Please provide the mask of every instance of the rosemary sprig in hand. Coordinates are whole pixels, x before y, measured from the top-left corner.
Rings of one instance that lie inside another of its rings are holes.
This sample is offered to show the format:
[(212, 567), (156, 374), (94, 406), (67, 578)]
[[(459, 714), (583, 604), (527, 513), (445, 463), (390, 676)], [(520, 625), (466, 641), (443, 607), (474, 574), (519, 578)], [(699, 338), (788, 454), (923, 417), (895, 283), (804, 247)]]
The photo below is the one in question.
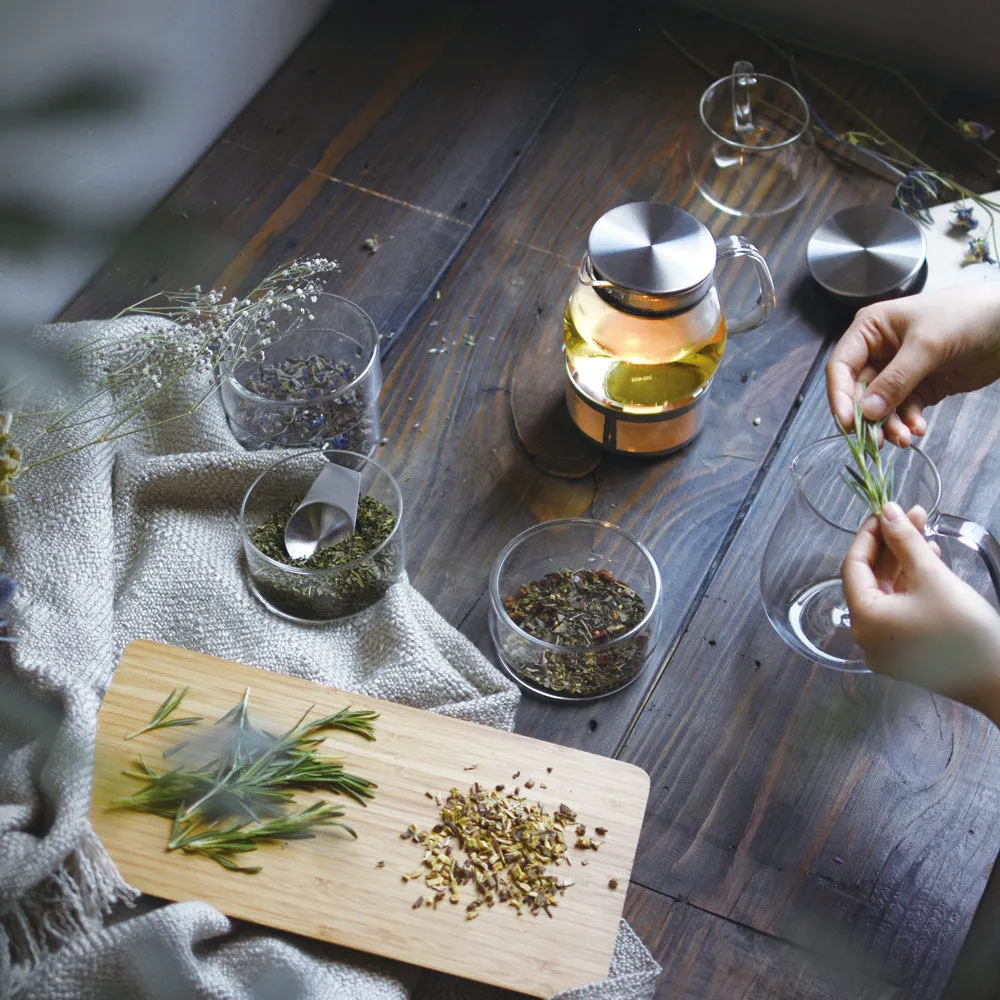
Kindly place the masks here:
[(853, 435), (836, 419), (837, 427), (845, 439), (853, 457), (854, 466), (846, 465), (844, 472), (844, 480), (861, 501), (876, 515), (880, 515), (884, 506), (893, 499), (893, 470), (883, 465), (878, 442), (878, 431), (882, 422), (874, 422), (865, 417), (861, 411), (860, 400), (856, 399), (854, 405), (854, 428)]

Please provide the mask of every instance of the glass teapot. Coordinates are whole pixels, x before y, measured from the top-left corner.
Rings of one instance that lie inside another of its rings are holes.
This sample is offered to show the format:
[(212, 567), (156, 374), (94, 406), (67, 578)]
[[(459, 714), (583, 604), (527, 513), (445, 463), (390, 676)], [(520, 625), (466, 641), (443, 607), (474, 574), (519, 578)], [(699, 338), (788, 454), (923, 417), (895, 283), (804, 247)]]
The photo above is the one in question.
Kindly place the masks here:
[[(617, 207), (599, 218), (590, 231), (587, 250), (564, 316), (564, 349), (567, 403), (573, 420), (583, 433), (609, 450), (637, 454), (664, 454), (688, 444), (704, 425), (705, 398), (725, 348), (727, 334), (740, 333), (761, 325), (775, 306), (775, 293), (770, 273), (759, 249), (739, 235), (716, 240), (699, 220), (673, 205), (638, 201)], [(748, 257), (754, 265), (759, 287), (757, 302), (746, 316), (726, 320), (713, 274), (719, 258)]]

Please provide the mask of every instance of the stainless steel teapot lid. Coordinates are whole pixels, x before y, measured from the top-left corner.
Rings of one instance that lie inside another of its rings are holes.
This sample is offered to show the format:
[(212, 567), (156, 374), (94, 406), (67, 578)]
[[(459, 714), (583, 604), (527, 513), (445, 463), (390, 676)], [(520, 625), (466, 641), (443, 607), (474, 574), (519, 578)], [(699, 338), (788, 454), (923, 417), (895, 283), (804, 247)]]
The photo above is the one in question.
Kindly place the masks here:
[(887, 206), (863, 204), (839, 211), (819, 226), (807, 244), (807, 263), (813, 278), (833, 295), (846, 300), (872, 300), (903, 294), (913, 286), (926, 259), (926, 240), (918, 224), (902, 212)]
[(717, 254), (715, 241), (704, 225), (687, 212), (672, 205), (654, 202), (633, 202), (612, 209), (599, 218), (590, 231), (588, 243), (589, 255), (596, 275), (622, 288), (650, 295), (671, 295), (687, 291), (699, 285), (712, 275), (716, 264)]

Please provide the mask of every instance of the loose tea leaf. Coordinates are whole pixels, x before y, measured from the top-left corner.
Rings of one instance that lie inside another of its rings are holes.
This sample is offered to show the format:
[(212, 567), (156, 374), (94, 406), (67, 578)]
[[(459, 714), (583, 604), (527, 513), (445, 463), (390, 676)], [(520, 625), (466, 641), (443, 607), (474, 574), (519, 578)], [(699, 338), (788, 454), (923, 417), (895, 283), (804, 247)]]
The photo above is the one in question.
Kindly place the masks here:
[(508, 642), (505, 659), (513, 670), (527, 680), (556, 693), (581, 696), (593, 696), (617, 689), (633, 678), (643, 666), (649, 637), (647, 632), (619, 645), (590, 650), (585, 647), (599, 647), (627, 633), (642, 621), (646, 614), (645, 601), (607, 570), (562, 569), (537, 580), (523, 584), (516, 593), (503, 599), (504, 608), (514, 624), (534, 638), (556, 645), (574, 647), (574, 652), (558, 653), (537, 650), (527, 643)]
[(334, 568), (363, 558), (384, 542), (396, 526), (396, 517), (385, 504), (368, 495), (359, 498), (355, 532), (337, 543), (319, 548), (306, 559), (294, 559), (289, 556), (284, 543), (285, 528), (291, 516), (301, 503), (301, 499), (285, 506), (251, 530), (251, 539), (258, 550), (276, 561), (289, 565), (309, 569)]
[(367, 454), (372, 450), (377, 434), (374, 415), (377, 411), (377, 400), (370, 399), (371, 386), (360, 380), (361, 374), (352, 363), (334, 360), (320, 353), (286, 358), (275, 364), (261, 362), (247, 374), (240, 372), (239, 381), (257, 399), (289, 405), (276, 406), (243, 397), (233, 402), (237, 435), (245, 445), (280, 447), (331, 446)]
[[(456, 905), (462, 901), (462, 887), (473, 888), (475, 896), (466, 906), (466, 920), (477, 919), (481, 908), (506, 903), (518, 912), (536, 915), (543, 910), (551, 917), (551, 909), (574, 881), (553, 876), (547, 869), (568, 861), (565, 827), (576, 822), (576, 813), (563, 803), (554, 814), (514, 792), (502, 793), (502, 785), (489, 789), (477, 782), (465, 793), (455, 786), (440, 807), (440, 821), (429, 830), (419, 830), (413, 823), (400, 836), (424, 847), (423, 867), (402, 876), (403, 883), (419, 880), (434, 894), (430, 897), (421, 896), (413, 905), (435, 908), (444, 900)], [(457, 851), (465, 852), (464, 862)]]
[(287, 614), (306, 619), (329, 620), (357, 613), (376, 603), (399, 577), (402, 569), (402, 542), (399, 533), (392, 537), (397, 521), (396, 517), (386, 505), (366, 494), (360, 498), (354, 534), (334, 544), (320, 548), (306, 559), (292, 559), (284, 548), (284, 532), (287, 521), (302, 500), (287, 505), (250, 530), (251, 541), (257, 549), (277, 562), (290, 566), (312, 570), (335, 569), (339, 566), (350, 566), (340, 573), (293, 574), (262, 562), (251, 567), (254, 583), (265, 600)]
[[(174, 820), (167, 850), (180, 849), (187, 853), (200, 853), (231, 870), (253, 873), (260, 869), (238, 866), (229, 855), (255, 850), (257, 842), (280, 839), (299, 839), (313, 836), (312, 828), (319, 825), (338, 825), (355, 837), (353, 829), (337, 821), (345, 810), (320, 801), (296, 814), (286, 813), (296, 790), (325, 791), (348, 796), (363, 805), (374, 796), (375, 783), (346, 771), (342, 759), (320, 755), (315, 749), (323, 742), (322, 732), (333, 729), (353, 733), (367, 740), (375, 740), (372, 724), (378, 717), (376, 712), (346, 709), (308, 721), (309, 708), (291, 728), (277, 736), (253, 726), (248, 716), (249, 688), (240, 703), (220, 718), (199, 745), (196, 735), (163, 753), (172, 757), (191, 746), (203, 750), (199, 761), (186, 760), (168, 771), (155, 771), (140, 754), (135, 768), (123, 773), (144, 783), (136, 793), (112, 803), (112, 807), (150, 813)], [(154, 721), (177, 706), (187, 689), (178, 697), (174, 690), (157, 712)]]

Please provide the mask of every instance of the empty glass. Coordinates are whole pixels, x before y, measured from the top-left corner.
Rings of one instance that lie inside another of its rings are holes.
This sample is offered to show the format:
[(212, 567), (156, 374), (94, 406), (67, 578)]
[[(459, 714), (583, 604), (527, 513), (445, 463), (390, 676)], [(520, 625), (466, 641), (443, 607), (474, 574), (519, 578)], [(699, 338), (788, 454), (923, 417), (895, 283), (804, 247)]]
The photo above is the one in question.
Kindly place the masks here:
[[(871, 512), (846, 484), (843, 470), (852, 460), (842, 435), (816, 441), (801, 450), (790, 463), (790, 472), (796, 487), (795, 496), (784, 509), (766, 547), (760, 577), (763, 602), (769, 620), (788, 645), (807, 658), (838, 669), (866, 671), (863, 652), (850, 637), (850, 615), (841, 585), (840, 568), (850, 543)], [(882, 462), (892, 470), (895, 498), (905, 511), (918, 504), (929, 513), (925, 536), (955, 539), (982, 556), (995, 588), (1000, 595), (1000, 546), (985, 528), (973, 522), (937, 511), (942, 487), (936, 465), (916, 447), (901, 449), (886, 443)]]
[(687, 156), (692, 179), (703, 196), (720, 210), (736, 216), (761, 217), (788, 211), (803, 198), (811, 181), (815, 163), (815, 144), (809, 131), (810, 113), (804, 97), (793, 87), (777, 78), (757, 73), (749, 62), (736, 62), (732, 74), (717, 81), (704, 92), (699, 105), (700, 126)]

